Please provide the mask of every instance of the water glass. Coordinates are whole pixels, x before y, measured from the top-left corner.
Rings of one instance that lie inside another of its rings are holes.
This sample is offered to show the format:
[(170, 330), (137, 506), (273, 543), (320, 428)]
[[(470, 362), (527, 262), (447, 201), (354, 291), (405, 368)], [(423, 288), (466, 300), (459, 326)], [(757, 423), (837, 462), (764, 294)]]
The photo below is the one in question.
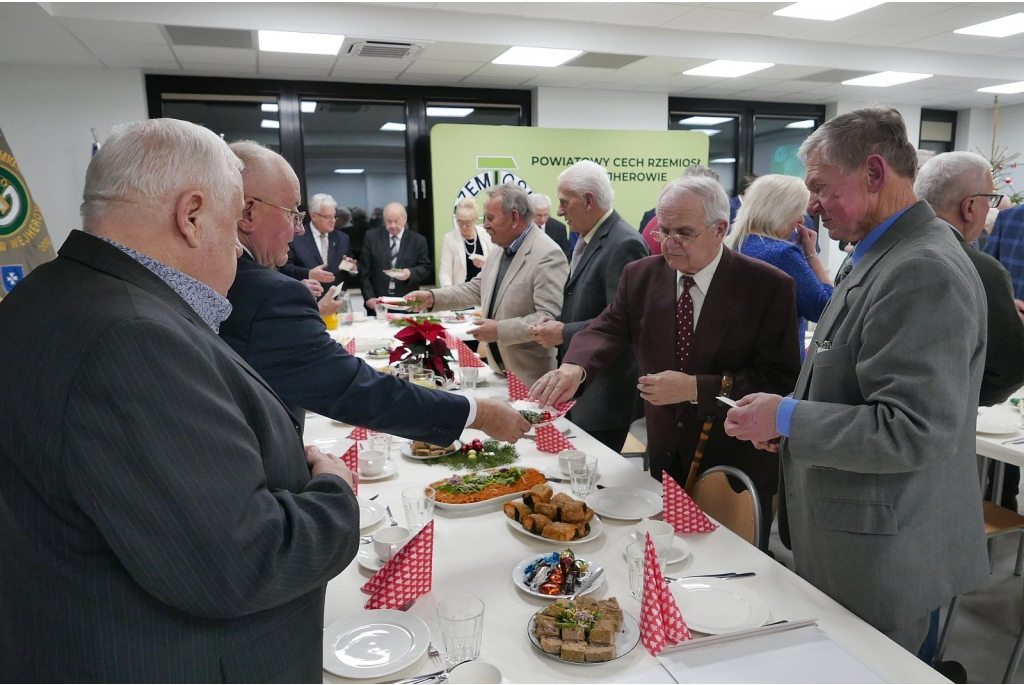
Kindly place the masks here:
[(598, 466), (596, 457), (588, 456), (580, 461), (574, 461), (569, 464), (570, 472), (571, 488), (573, 495), (580, 498), (584, 498), (590, 495), (598, 478)]
[(381, 451), (390, 462), (391, 456), (391, 449), (392, 437), (390, 434), (367, 430), (368, 438), (371, 445), (371, 449)]
[(641, 600), (644, 582), (644, 570), (646, 546), (644, 541), (638, 541), (630, 544), (626, 549), (626, 561), (629, 579), (630, 592), (634, 598)]
[(433, 488), (421, 486), (413, 486), (402, 491), (402, 499), (408, 526), (414, 534), (418, 532), (432, 520), (435, 501), (435, 492)]
[(410, 381), (415, 384), (426, 388), (435, 389), (435, 384), (433, 374), (429, 371), (421, 369), (417, 369), (410, 372)]
[(675, 531), (673, 526), (663, 521), (657, 521), (646, 519), (636, 525), (636, 541), (641, 542), (646, 542), (646, 535), (650, 534), (658, 559), (660, 568), (664, 571), (671, 552), (675, 537)]
[(375, 305), (375, 314), (378, 319), (383, 321), (386, 317), (388, 310), (387, 306), (383, 304), (378, 301)]
[(461, 390), (475, 390), (476, 388), (479, 374), (479, 368), (473, 367), (463, 367), (459, 366), (459, 379)]
[(482, 639), (484, 611), (484, 602), (476, 597), (465, 595), (457, 595), (440, 600), (437, 605), (437, 612), (445, 650), (445, 658), (448, 664), (452, 665), (479, 657)]

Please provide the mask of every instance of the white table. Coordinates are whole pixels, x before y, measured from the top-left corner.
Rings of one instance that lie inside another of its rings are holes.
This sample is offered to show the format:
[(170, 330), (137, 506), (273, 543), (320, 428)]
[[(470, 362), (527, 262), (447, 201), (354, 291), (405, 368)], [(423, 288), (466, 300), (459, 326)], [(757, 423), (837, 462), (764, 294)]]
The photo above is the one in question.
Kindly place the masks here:
[[(976, 434), (977, 454), (1006, 463), (1024, 467), (1024, 444), (1006, 444), (1006, 442), (1024, 438), (1024, 431), (1020, 427), (1022, 417), (1019, 411), (1007, 401), (995, 406), (982, 408), (978, 416), (1016, 427), (1015, 433), (997, 436), (992, 436)], [(1021, 391), (1014, 396), (1022, 396)]]
[[(429, 626), (435, 646), (441, 643), (435, 608), (438, 598), (469, 593), (484, 600), (486, 607), (481, 658), (496, 665), (510, 682), (590, 682), (607, 678), (625, 680), (630, 673), (657, 664), (640, 643), (629, 655), (610, 663), (590, 667), (561, 664), (537, 652), (526, 635), (527, 620), (547, 602), (518, 591), (511, 579), (512, 568), (527, 556), (560, 549), (559, 543), (545, 544), (511, 530), (499, 505), (483, 513), (459, 516), (436, 508), (433, 590), (408, 608)], [(733, 582), (746, 584), (764, 597), (771, 609), (771, 621), (818, 618), (820, 627), (890, 682), (935, 682), (942, 679), (936, 672), (818, 590), (723, 527), (710, 534), (685, 536), (692, 554), (683, 562), (668, 567), (668, 575), (675, 576), (733, 571), (755, 571), (757, 576)], [(604, 533), (593, 542), (572, 546), (575, 552), (606, 567), (606, 584), (593, 595), (598, 598), (616, 596), (625, 611), (639, 619), (640, 605), (629, 593), (626, 565), (619, 550), (620, 539), (632, 531), (635, 523), (604, 518)], [(401, 525), (405, 523), (400, 494), (406, 487), (429, 484), (452, 473), (448, 468), (406, 460), (393, 451), (399, 472), (389, 480), (360, 484), (360, 497), (379, 495), (377, 502), (389, 505)], [(578, 448), (598, 457), (602, 484), (643, 488), (660, 494), (661, 484), (575, 426), (572, 441)], [(368, 597), (358, 589), (372, 576), (354, 562), (327, 586), (325, 625), (362, 609)], [(318, 439), (338, 439), (341, 451), (351, 444), (345, 437), (352, 430), (321, 416), (308, 415), (305, 436), (307, 445)], [(532, 441), (522, 440), (517, 444), (522, 464), (559, 476), (556, 456), (540, 453)], [(385, 679), (390, 681), (436, 670), (425, 655), (414, 665)], [(491, 386), (476, 391), (479, 396), (494, 396), (505, 389), (505, 383), (488, 369), (481, 369)], [(464, 438), (485, 437), (477, 431), (467, 430)], [(326, 673), (325, 682), (349, 682)], [(568, 485), (552, 484), (556, 491), (569, 491)], [(387, 525), (386, 519), (370, 530)]]

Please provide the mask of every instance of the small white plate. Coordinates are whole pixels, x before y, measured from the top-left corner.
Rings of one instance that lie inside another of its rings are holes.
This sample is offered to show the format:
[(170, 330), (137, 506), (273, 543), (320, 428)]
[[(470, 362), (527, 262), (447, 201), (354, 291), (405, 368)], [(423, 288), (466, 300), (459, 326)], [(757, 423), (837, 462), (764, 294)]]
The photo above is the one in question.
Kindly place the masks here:
[[(589, 523), (591, 528), (590, 532), (587, 536), (575, 540), (569, 541), (564, 544), (573, 546), (590, 542), (598, 538), (601, 534), (603, 530), (603, 525), (599, 517), (595, 515)], [(502, 511), (502, 516), (512, 528), (522, 534), (544, 542), (548, 544), (554, 543), (559, 544), (560, 542), (538, 535), (526, 530), (523, 526), (522, 522), (516, 521), (508, 517)]]
[[(673, 539), (673, 543), (669, 557), (666, 562), (668, 565), (679, 563), (685, 560), (690, 555), (690, 549), (685, 540), (675, 536)], [(624, 556), (628, 546), (637, 540), (635, 532), (627, 535), (620, 540), (619, 548)]]
[(389, 309), (396, 311), (407, 311), (411, 308), (403, 298), (393, 297), (382, 297), (377, 299)]
[(360, 566), (365, 569), (374, 573), (383, 568), (386, 563), (377, 556), (375, 552), (373, 543), (369, 543), (360, 546), (356, 559)]
[[(612, 662), (628, 654), (640, 643), (640, 631), (638, 623), (629, 613), (623, 612), (622, 630), (615, 637), (616, 655)], [(597, 666), (610, 662), (572, 662), (561, 659), (560, 655), (545, 652), (541, 649), (540, 642), (534, 633), (535, 616), (531, 616), (528, 623), (528, 635), (531, 642), (542, 654), (557, 661), (576, 666)]]
[(707, 634), (714, 635), (755, 628), (764, 625), (770, 614), (769, 606), (759, 594), (744, 585), (738, 580), (726, 580), (715, 578), (683, 579), (685, 580), (670, 583), (669, 587), (689, 628)]
[(385, 514), (385, 510), (383, 506), (376, 502), (361, 498), (357, 498), (360, 510), (360, 531), (368, 528), (383, 519)]
[(378, 679), (397, 672), (415, 663), (427, 650), (430, 640), (430, 631), (426, 624), (418, 617), (409, 613), (395, 610), (372, 610), (358, 612), (339, 619), (323, 630), (323, 669), (337, 676), (358, 679)]
[[(556, 420), (550, 424), (555, 426), (563, 435), (569, 435), (571, 431), (571, 426), (569, 420), (563, 417)], [(533, 425), (525, 434), (525, 436), (535, 438), (536, 434), (535, 431), (536, 425)]]
[[(525, 559), (515, 566), (512, 572), (512, 577), (515, 584), (522, 590), (531, 595), (542, 598), (552, 600), (563, 598), (569, 598), (573, 594), (565, 595), (545, 595), (530, 588), (525, 581), (525, 570), (531, 564), (537, 561), (548, 557), (557, 552), (551, 552), (546, 554), (534, 555)], [(603, 585), (606, 574), (603, 573), (595, 582), (584, 594), (589, 594)], [(595, 572), (601, 567), (594, 564), (586, 559), (577, 557), (578, 560), (588, 563), (590, 569), (587, 574)]]
[(656, 515), (663, 510), (663, 501), (661, 496), (644, 489), (623, 487), (608, 487), (594, 492), (586, 499), (586, 504), (600, 515), (609, 518), (624, 520), (638, 520)]
[(1018, 431), (1018, 427), (1008, 422), (998, 421), (994, 419), (982, 416), (979, 416), (977, 420), (977, 427), (976, 432), (982, 435), (1003, 436), (1016, 434)]
[(373, 482), (383, 480), (389, 478), (398, 472), (398, 468), (396, 463), (391, 461), (387, 461), (382, 472), (379, 474), (370, 476), (360, 473), (358, 474), (359, 482)]
[(456, 440), (453, 444), (454, 448), (453, 450), (442, 455), (428, 456), (418, 456), (412, 453), (411, 443), (402, 443), (399, 447), (399, 451), (401, 455), (409, 459), (422, 461), (451, 455), (461, 449), (462, 445), (461, 441)]

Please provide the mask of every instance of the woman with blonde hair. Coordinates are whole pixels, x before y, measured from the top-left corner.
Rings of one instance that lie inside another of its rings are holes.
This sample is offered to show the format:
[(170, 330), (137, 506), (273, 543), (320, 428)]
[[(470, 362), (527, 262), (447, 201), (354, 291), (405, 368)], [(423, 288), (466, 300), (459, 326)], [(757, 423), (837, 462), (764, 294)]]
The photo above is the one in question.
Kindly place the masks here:
[[(782, 175), (766, 175), (755, 180), (750, 186), (738, 211), (732, 233), (726, 240), (735, 251), (766, 262), (790, 275), (795, 280), (799, 339), (801, 343), (801, 360), (805, 355), (804, 344), (807, 320), (817, 321), (832, 295), (833, 285), (817, 253), (817, 234), (802, 223), (810, 194), (801, 179)], [(795, 230), (798, 236), (797, 245), (787, 241)]]
[(440, 287), (448, 287), (469, 281), (480, 272), (492, 246), (490, 238), (478, 225), (479, 212), (475, 197), (466, 197), (459, 201), (455, 210), (455, 217), (456, 228), (444, 236), (439, 277)]

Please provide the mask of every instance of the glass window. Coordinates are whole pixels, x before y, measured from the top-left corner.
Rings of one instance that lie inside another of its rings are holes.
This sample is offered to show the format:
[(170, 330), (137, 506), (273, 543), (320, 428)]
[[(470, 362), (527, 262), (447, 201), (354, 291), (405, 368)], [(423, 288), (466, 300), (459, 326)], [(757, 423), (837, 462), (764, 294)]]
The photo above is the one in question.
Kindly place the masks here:
[(277, 100), (270, 98), (247, 97), (225, 100), (215, 100), (205, 96), (190, 97), (169, 95), (164, 98), (162, 105), (162, 116), (184, 120), (206, 127), (229, 143), (241, 140), (254, 140), (280, 153), (280, 126)]
[(406, 106), (402, 103), (302, 99), (300, 105), (307, 199), (317, 193), (329, 193), (340, 206), (364, 208), (369, 216), (392, 201), (408, 206), (408, 182), (406, 146)]
[(709, 167), (720, 175), (722, 184), (728, 194), (732, 195), (735, 187), (738, 151), (739, 114), (719, 114), (672, 112), (670, 116), (669, 130), (687, 130), (703, 133), (709, 137)]
[(484, 125), (498, 125), (517, 126), (521, 125), (521, 108), (517, 106), (500, 106), (434, 101), (427, 101), (426, 112), (428, 131), (435, 125), (441, 123), (450, 123)]
[(753, 171), (755, 175), (779, 174), (803, 178), (805, 174), (805, 167), (796, 154), (801, 144), (816, 129), (817, 123), (814, 118), (754, 115)]

